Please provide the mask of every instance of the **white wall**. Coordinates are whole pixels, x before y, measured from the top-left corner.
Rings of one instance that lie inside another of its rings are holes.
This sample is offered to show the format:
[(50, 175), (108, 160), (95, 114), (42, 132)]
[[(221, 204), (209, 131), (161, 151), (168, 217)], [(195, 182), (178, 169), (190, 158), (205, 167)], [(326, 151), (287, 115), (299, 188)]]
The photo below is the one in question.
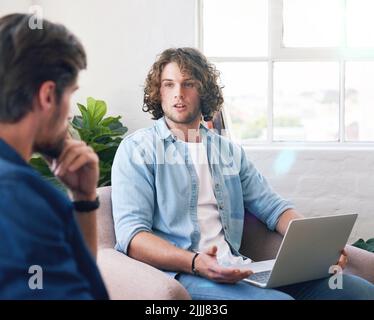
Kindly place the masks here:
[(16, 13), (28, 13), (29, 11), (29, 7), (32, 5), (33, 1), (31, 0), (1, 0), (0, 3), (0, 17), (7, 14)]
[(349, 149), (342, 150), (324, 149), (311, 150), (299, 149), (285, 149), (281, 150), (273, 149), (266, 150), (253, 148), (246, 148), (247, 156), (266, 177), (275, 190), (285, 197), (293, 201), (299, 211), (306, 216), (316, 216), (346, 213), (358, 213), (359, 215), (349, 241), (353, 242), (359, 238), (369, 239), (374, 237), (374, 149), (368, 149), (355, 150)]
[(62, 1), (50, 0), (40, 0), (34, 2), (42, 6), (45, 17), (55, 22), (60, 22), (64, 24), (82, 40), (88, 55), (88, 70), (82, 74), (80, 83), (81, 89), (77, 92), (75, 101), (84, 101), (88, 95), (106, 101), (111, 114), (115, 115), (119, 114), (123, 116), (124, 124), (128, 127), (130, 132), (142, 127), (152, 125), (151, 115), (142, 112), (143, 92), (143, 86), (146, 75), (157, 55), (168, 47), (193, 46), (195, 39), (195, 0), (66, 0)]

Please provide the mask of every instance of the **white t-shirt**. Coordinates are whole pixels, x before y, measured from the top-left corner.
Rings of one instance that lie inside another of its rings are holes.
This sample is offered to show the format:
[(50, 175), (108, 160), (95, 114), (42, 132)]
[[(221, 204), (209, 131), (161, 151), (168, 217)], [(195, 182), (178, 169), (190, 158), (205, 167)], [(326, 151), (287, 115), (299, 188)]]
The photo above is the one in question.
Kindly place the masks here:
[(245, 260), (239, 256), (234, 256), (231, 252), (229, 245), (226, 241), (224, 235), (223, 227), (221, 222), (216, 199), (213, 190), (213, 183), (209, 167), (206, 150), (203, 143), (187, 143), (189, 152), (193, 162), (199, 181), (199, 189), (197, 210), (197, 214), (200, 231), (199, 251), (203, 251), (214, 245), (218, 246), (217, 257), (218, 263), (225, 266), (234, 265), (245, 265), (251, 262), (250, 258)]

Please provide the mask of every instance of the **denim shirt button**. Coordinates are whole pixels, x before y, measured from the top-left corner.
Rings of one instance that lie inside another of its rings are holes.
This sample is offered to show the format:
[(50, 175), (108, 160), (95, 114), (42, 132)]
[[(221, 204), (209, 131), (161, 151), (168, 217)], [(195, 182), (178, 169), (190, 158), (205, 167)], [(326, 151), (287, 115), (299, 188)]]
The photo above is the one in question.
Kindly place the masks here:
[(217, 184), (219, 183), (215, 184), (215, 188), (218, 189), (219, 188), (219, 184)]
[(220, 210), (223, 210), (224, 208), (223, 204), (222, 206), (221, 204), (219, 207)]

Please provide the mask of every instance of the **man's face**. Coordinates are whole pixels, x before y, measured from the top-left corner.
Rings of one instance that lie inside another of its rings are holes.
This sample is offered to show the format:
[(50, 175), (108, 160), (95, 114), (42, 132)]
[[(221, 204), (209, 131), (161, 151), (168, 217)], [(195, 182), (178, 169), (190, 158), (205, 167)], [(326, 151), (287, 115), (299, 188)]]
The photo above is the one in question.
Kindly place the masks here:
[(201, 118), (200, 100), (197, 81), (188, 74), (182, 73), (177, 63), (171, 62), (164, 67), (161, 76), (161, 86), (160, 91), (162, 108), (166, 118), (176, 124), (190, 124), (194, 123)]
[(59, 103), (54, 106), (44, 122), (35, 142), (34, 151), (52, 158), (58, 158), (63, 149), (65, 140), (66, 140), (68, 133), (70, 105), (71, 96), (77, 88), (76, 84), (66, 87), (59, 102)]

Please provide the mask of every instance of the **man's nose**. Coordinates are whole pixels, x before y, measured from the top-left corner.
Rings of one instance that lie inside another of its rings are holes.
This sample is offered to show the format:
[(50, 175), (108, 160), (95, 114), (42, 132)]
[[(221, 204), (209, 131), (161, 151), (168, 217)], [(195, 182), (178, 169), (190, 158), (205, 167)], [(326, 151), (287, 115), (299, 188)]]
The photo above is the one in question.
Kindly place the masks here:
[(183, 98), (183, 92), (181, 86), (177, 86), (179, 85), (175, 86), (175, 90), (174, 94), (175, 98)]

